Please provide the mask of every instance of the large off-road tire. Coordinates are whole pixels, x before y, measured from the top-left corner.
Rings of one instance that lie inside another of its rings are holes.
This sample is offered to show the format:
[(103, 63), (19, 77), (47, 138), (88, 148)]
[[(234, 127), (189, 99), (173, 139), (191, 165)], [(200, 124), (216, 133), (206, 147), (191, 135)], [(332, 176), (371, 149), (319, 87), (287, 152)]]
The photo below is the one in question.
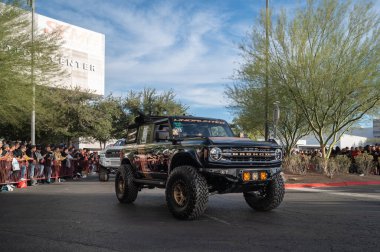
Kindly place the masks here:
[(190, 166), (179, 166), (173, 170), (169, 176), (166, 186), (166, 199), (168, 207), (171, 213), (177, 218), (182, 219), (186, 219), (190, 220), (198, 217), (203, 213), (206, 208), (209, 193), (206, 179), (202, 175), (198, 173), (194, 167)]
[(284, 197), (285, 193), (285, 187), (283, 179), (281, 175), (277, 173), (272, 179), (262, 193), (252, 192), (248, 192), (244, 193), (245, 200), (249, 206), (255, 210), (260, 211), (269, 211), (273, 209), (278, 207), (281, 203)]
[(131, 203), (135, 201), (137, 197), (138, 191), (138, 187), (135, 185), (134, 180), (133, 173), (130, 166), (128, 165), (122, 165), (118, 170), (116, 174), (115, 181), (115, 189), (116, 195), (118, 199), (121, 203)]
[(99, 170), (99, 181), (101, 181), (105, 182), (109, 180), (109, 174), (106, 168), (101, 166)]

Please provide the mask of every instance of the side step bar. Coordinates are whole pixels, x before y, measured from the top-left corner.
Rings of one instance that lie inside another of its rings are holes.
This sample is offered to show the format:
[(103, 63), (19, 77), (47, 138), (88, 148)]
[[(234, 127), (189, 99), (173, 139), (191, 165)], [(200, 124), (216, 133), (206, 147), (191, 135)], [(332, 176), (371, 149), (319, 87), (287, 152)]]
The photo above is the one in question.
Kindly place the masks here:
[(160, 180), (152, 180), (138, 179), (134, 179), (134, 182), (140, 184), (148, 185), (159, 186), (165, 186), (165, 182)]

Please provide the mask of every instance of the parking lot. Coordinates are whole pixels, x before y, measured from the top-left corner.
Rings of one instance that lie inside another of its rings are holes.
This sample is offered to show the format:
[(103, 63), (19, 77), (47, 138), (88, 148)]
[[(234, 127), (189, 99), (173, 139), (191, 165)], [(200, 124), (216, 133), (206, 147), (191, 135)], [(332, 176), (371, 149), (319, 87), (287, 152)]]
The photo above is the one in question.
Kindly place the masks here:
[(278, 209), (267, 213), (255, 212), (247, 206), (241, 194), (216, 195), (210, 196), (207, 211), (198, 221), (180, 221), (172, 217), (165, 204), (164, 190), (156, 189), (142, 191), (133, 205), (120, 205), (114, 194), (114, 182), (98, 182), (95, 176), (82, 181), (70, 181), (56, 184), (44, 185), (0, 193), (0, 236), (0, 251), (165, 251), (326, 251), (377, 251), (380, 244), (380, 186), (366, 186), (314, 189), (297, 189), (287, 190), (284, 201)]

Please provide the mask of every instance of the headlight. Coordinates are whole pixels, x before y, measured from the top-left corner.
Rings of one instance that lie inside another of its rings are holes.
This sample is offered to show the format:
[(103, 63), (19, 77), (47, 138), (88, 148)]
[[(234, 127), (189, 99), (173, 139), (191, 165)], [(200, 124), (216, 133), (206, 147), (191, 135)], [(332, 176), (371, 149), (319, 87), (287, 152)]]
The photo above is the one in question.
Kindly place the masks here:
[(221, 159), (222, 157), (222, 150), (219, 148), (215, 147), (211, 149), (210, 152), (210, 158), (215, 161), (217, 161)]
[(278, 160), (282, 160), (282, 150), (280, 149), (276, 149), (275, 152), (275, 159)]

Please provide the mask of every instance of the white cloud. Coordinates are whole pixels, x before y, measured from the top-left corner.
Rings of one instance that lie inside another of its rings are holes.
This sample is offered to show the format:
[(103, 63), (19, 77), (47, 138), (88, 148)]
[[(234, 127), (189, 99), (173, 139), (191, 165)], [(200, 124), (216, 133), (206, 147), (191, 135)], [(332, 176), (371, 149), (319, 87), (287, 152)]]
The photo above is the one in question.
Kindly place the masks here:
[(192, 108), (199, 108), (199, 107), (203, 108), (222, 107), (227, 106), (224, 102), (223, 86), (221, 85), (218, 87), (195, 87), (191, 89), (184, 92), (182, 92), (179, 90), (176, 92), (179, 99), (180, 98), (185, 103), (190, 100), (193, 104)]
[[(137, 6), (139, 2), (117, 5), (117, 1), (103, 1), (94, 6), (91, 1), (65, 1), (65, 8), (54, 11), (55, 18), (106, 34), (106, 90), (117, 94), (133, 88), (147, 86), (157, 88), (174, 89), (181, 100), (192, 107), (221, 107), (225, 105), (222, 101), (224, 87), (219, 83), (226, 83), (233, 72), (238, 55), (236, 42), (226, 35), (225, 31), (229, 21), (228, 13), (219, 13), (217, 7), (209, 8), (196, 8), (190, 3), (186, 3), (171, 1), (149, 2), (149, 8), (141, 8)], [(50, 4), (63, 5), (59, 0), (53, 0)], [(200, 88), (200, 84), (207, 85)]]
[[(123, 46), (123, 50), (119, 49), (121, 54), (107, 60), (107, 73), (112, 81), (112, 86), (106, 88), (110, 90), (123, 90), (135, 87), (136, 85), (143, 86), (163, 87), (167, 89), (173, 88), (181, 100), (193, 107), (208, 106), (223, 106), (220, 97), (224, 90), (219, 83), (225, 83), (232, 73), (237, 56), (234, 45), (221, 35), (223, 20), (215, 13), (208, 11), (200, 11), (188, 14), (184, 10), (174, 11), (170, 4), (150, 12), (123, 14), (127, 17), (120, 16), (117, 22), (124, 23), (123, 27), (128, 35)], [(211, 84), (220, 88), (212, 91), (215, 97), (211, 99), (204, 97), (199, 93), (207, 93), (205, 89), (201, 90), (196, 87), (200, 83)], [(206, 40), (211, 37), (219, 39), (213, 43)], [(168, 11), (172, 13), (169, 17), (163, 18)], [(115, 12), (112, 16), (119, 16)], [(139, 22), (142, 18), (145, 22)], [(131, 25), (134, 29), (128, 29)], [(150, 18), (144, 19), (145, 15)], [(154, 28), (154, 32), (149, 31)]]

